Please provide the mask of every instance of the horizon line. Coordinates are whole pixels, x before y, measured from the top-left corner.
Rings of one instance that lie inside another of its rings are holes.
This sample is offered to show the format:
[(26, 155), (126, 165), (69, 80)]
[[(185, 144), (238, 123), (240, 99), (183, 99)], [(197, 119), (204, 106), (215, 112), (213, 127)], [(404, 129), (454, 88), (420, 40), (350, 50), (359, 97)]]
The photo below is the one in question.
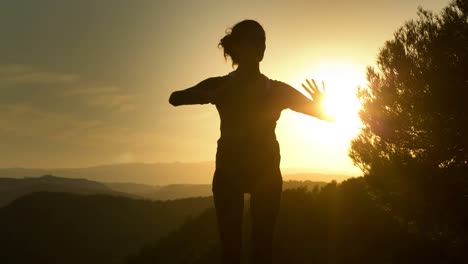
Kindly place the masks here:
[[(105, 163), (100, 164), (83, 166), (57, 167), (34, 167), (20, 166), (0, 167), (0, 169), (12, 169), (45, 170), (58, 170), (81, 169), (88, 169), (93, 168), (113, 166), (126, 165), (154, 165), (159, 164), (164, 165), (187, 164), (198, 164), (209, 163), (215, 165), (215, 161), (214, 160), (210, 161), (190, 161), (186, 162), (180, 161), (154, 162), (137, 162), (139, 161), (131, 162), (127, 162)], [(333, 174), (337, 174), (356, 175), (356, 173), (351, 172), (343, 170), (336, 170), (329, 168), (320, 168), (295, 166), (287, 167), (281, 166), (280, 169), (283, 170), (292, 170), (295, 172), (289, 172), (288, 174), (314, 173)]]

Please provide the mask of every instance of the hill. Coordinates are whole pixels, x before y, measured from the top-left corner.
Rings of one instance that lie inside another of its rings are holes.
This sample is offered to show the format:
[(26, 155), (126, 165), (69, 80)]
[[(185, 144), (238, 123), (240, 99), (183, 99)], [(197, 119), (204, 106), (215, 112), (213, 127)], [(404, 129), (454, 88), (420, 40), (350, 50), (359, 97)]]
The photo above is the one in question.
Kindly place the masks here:
[(0, 177), (8, 177), (15, 178), (32, 177), (45, 174), (60, 175), (67, 178), (84, 178), (89, 180), (101, 182), (124, 183), (134, 183), (152, 185), (187, 184), (206, 184), (211, 182), (211, 178), (214, 170), (214, 162), (184, 163), (174, 162), (176, 163), (136, 163), (114, 164), (80, 168), (35, 169), (19, 168), (4, 168), (0, 169)]
[[(283, 195), (274, 245), (274, 263), (278, 264), (335, 263), (333, 264), (360, 263), (378, 264), (391, 263), (413, 264), (418, 263), (466, 263), (468, 256), (460, 240), (455, 244), (450, 243), (442, 244), (438, 243), (423, 233), (418, 232), (418, 227), (403, 225), (384, 205), (380, 203), (362, 178), (355, 178), (340, 184), (331, 183), (319, 190), (308, 192), (303, 188), (284, 191)], [(213, 209), (209, 209), (198, 217), (190, 220), (175, 232), (163, 238), (157, 243), (143, 247), (137, 255), (130, 256), (127, 260), (127, 264), (146, 264), (153, 263), (180, 264), (184, 263), (203, 264), (219, 263), (220, 253), (215, 213)], [(250, 263), (248, 256), (250, 243), (245, 239), (244, 256), (244, 263)], [(249, 237), (249, 217), (246, 213), (244, 229), (244, 239)]]
[[(25, 195), (36, 192), (58, 192), (84, 194), (103, 194), (132, 197), (135, 198), (143, 198), (153, 200), (170, 200), (194, 197), (207, 197), (212, 196), (211, 184), (174, 184), (163, 186), (155, 186), (143, 184), (131, 183), (102, 183), (85, 179), (78, 179), (66, 178), (49, 175), (43, 175), (45, 176), (18, 179), (12, 178), (0, 178), (0, 207), (4, 206), (16, 199)], [(315, 187), (320, 187), (326, 184), (323, 182), (301, 181), (286, 181), (283, 185), (283, 189), (288, 189), (300, 187), (305, 187), (311, 190)]]
[(0, 178), (0, 207), (1, 207), (24, 195), (36, 192), (44, 191), (57, 192), (65, 192), (83, 194), (98, 194), (121, 195), (130, 195), (115, 191), (108, 187), (104, 184), (84, 179), (71, 179), (53, 176), (51, 174), (38, 177), (17, 179), (13, 178)]
[[(118, 191), (136, 195), (149, 199), (158, 200), (169, 200), (193, 197), (205, 197), (212, 196), (212, 188), (211, 184), (174, 184), (163, 186), (152, 186), (139, 184), (123, 183), (104, 183), (110, 188), (116, 191)], [(315, 187), (319, 188), (324, 186), (327, 182), (301, 181), (296, 181), (291, 180), (283, 182), (283, 190), (284, 190), (302, 187), (312, 191)]]
[[(215, 163), (211, 162), (185, 163), (178, 162), (170, 163), (135, 163), (113, 164), (83, 168), (34, 169), (22, 168), (0, 168), (0, 177), (18, 178), (31, 177), (48, 174), (69, 178), (84, 178), (93, 181), (115, 183), (129, 183), (144, 184), (154, 186), (158, 186), (176, 184), (211, 184), (213, 173), (215, 169)], [(303, 180), (331, 182), (331, 180), (342, 181), (350, 177), (350, 173), (332, 173), (334, 172), (323, 173), (315, 172), (305, 168), (297, 169), (292, 168), (282, 169), (284, 180)]]
[(163, 186), (158, 186), (138, 183), (124, 182), (113, 182), (111, 183), (107, 182), (102, 183), (104, 184), (109, 188), (115, 191), (120, 192), (136, 195), (140, 197), (150, 198), (159, 190), (163, 188)]
[(129, 254), (134, 253), (145, 244), (155, 241), (179, 227), (187, 218), (195, 216), (206, 209), (212, 206), (212, 198), (194, 198), (163, 202), (159, 201), (138, 200), (129, 198), (104, 195), (81, 195), (66, 193), (52, 193), (44, 192), (31, 194), (20, 198), (0, 209), (0, 259), (2, 263), (43, 263), (52, 264), (97, 263), (101, 264), (110, 263), (121, 263), (124, 257)]

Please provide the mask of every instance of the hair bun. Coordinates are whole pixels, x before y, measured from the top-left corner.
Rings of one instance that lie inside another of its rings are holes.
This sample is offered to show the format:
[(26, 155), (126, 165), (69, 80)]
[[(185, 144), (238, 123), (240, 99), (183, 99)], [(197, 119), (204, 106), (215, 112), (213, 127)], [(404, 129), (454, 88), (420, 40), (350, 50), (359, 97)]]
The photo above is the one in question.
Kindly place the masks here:
[(235, 54), (234, 48), (236, 44), (242, 41), (246, 40), (246, 43), (255, 43), (253, 47), (257, 54), (260, 61), (263, 57), (263, 55), (265, 48), (265, 32), (262, 27), (257, 21), (251, 20), (245, 20), (238, 23), (231, 28), (226, 30), (226, 35), (219, 41), (218, 47), (222, 47), (224, 51), (224, 56), (226, 60), (229, 55), (234, 65), (238, 64), (239, 60), (238, 54)]

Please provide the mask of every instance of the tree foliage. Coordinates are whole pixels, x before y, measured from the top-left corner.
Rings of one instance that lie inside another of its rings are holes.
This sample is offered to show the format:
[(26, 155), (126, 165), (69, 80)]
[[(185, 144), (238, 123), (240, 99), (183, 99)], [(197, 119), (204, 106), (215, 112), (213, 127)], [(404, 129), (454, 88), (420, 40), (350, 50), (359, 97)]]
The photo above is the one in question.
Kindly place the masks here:
[(468, 192), (467, 186), (468, 174), (468, 0), (454, 0), (439, 15), (419, 8), (417, 19), (408, 22), (396, 31), (392, 40), (386, 42), (378, 55), (377, 68), (369, 67), (367, 72), (368, 88), (360, 90), (359, 96), (363, 104), (363, 109), (360, 113), (364, 126), (361, 132), (352, 142), (350, 156), (363, 171), (368, 182), (378, 190), (380, 197), (408, 227), (425, 230), (433, 239), (458, 244), (467, 239), (459, 232), (466, 231)]

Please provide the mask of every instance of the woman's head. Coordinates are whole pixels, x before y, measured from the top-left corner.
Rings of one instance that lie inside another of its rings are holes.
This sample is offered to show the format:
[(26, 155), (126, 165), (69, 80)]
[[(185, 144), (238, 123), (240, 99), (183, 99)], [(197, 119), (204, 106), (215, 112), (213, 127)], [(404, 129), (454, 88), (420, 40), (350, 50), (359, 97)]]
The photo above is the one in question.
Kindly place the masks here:
[(232, 59), (233, 65), (237, 65), (243, 63), (260, 62), (263, 58), (265, 47), (265, 31), (259, 23), (253, 20), (245, 20), (238, 23), (228, 30), (225, 36), (220, 41), (218, 46), (223, 47), (225, 59), (228, 55)]

